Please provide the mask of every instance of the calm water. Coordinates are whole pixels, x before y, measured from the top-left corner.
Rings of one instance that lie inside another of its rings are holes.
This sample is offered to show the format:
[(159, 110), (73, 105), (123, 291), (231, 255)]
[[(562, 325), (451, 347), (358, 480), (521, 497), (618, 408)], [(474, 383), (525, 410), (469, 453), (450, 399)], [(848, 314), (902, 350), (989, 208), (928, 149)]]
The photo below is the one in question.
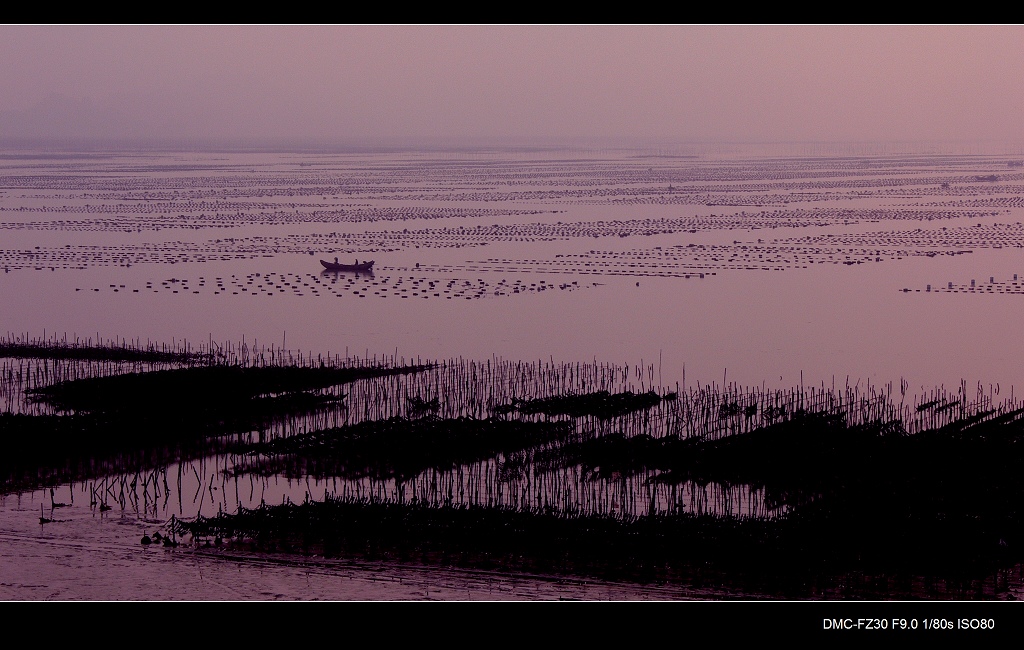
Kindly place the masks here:
[[(4, 302), (2, 329), (10, 337), (239, 344), (311, 354), (416, 359), (517, 359), (558, 363), (609, 363), (650, 368), (634, 388), (735, 384), (762, 388), (888, 386), (915, 396), (939, 387), (1007, 398), (1024, 386), (1024, 341), (1017, 328), (1024, 306), (1024, 170), (1017, 155), (897, 154), (817, 157), (686, 152), (679, 155), (634, 151), (518, 151), (330, 154), (172, 153), (56, 155), (0, 154), (0, 293)], [(104, 490), (117, 481), (116, 508), (101, 514), (95, 509), (96, 482), (57, 484), (54, 500), (67, 502), (64, 533), (38, 525), (38, 511), (53, 501), (47, 491), (7, 495), (0, 502), (0, 534), (6, 541), (3, 596), (10, 599), (227, 598), (421, 599), (680, 598), (688, 594), (615, 585), (584, 586), (430, 570), (273, 563), (257, 558), (226, 560), (197, 553), (182, 561), (136, 543), (140, 535), (177, 517), (335, 490), (337, 486), (274, 478), (224, 482), (213, 458), (205, 464), (169, 464), (140, 478), (112, 471)], [(145, 583), (150, 572), (173, 573), (182, 591), (154, 594), (138, 591), (133, 580), (100, 578), (111, 552)], [(759, 511), (758, 494), (659, 495), (711, 507)], [(319, 259), (376, 260), (373, 274), (322, 273)]]

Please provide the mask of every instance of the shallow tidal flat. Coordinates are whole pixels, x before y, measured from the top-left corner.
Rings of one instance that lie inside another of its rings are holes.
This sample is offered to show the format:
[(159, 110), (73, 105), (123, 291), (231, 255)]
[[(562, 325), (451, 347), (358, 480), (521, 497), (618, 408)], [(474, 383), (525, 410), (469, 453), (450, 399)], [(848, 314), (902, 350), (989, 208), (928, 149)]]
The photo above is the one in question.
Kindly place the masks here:
[(137, 543), (182, 557), (289, 557), (442, 567), (630, 583), (727, 597), (995, 599), (1021, 593), (1020, 448), (1024, 405), (989, 394), (970, 400), (966, 388), (906, 398), (893, 386), (770, 390), (729, 385), (667, 390), (650, 387), (655, 367), (490, 360), (422, 361), (310, 358), (222, 345), (170, 354), (166, 348), (9, 343), (0, 392), (21, 407), (0, 417), (11, 451), (0, 466), (3, 493), (40, 505), (36, 514), (21, 506), (4, 515), (37, 518), (40, 534), (59, 537), (92, 512), (94, 526), (117, 515), (140, 531)]
[[(929, 154), (748, 157), (702, 152), (485, 150), (460, 152), (300, 153), (88, 153), (76, 156), (0, 154), (0, 288), (4, 297), (0, 426), (15, 451), (3, 464), (4, 534), (48, 538), (83, 527), (99, 537), (113, 517), (139, 534), (113, 542), (172, 553), (331, 558), (625, 582), (717, 597), (994, 599), (1020, 597), (1019, 426), (1024, 342), (1017, 331), (1024, 283), (1021, 157), (1011, 155)], [(374, 261), (373, 272), (329, 272), (319, 262)]]

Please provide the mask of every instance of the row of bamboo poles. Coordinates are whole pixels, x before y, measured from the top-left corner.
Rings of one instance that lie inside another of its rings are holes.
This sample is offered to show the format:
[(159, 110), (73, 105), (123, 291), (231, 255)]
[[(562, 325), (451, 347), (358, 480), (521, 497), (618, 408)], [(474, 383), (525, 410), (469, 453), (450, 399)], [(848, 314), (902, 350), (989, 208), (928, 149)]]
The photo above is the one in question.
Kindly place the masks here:
[[(998, 387), (960, 385), (956, 390), (937, 388), (917, 396), (908, 395), (904, 384), (793, 387), (783, 390), (715, 384), (665, 388), (655, 383), (655, 366), (589, 362), (526, 361), (493, 359), (407, 360), (425, 368), (417, 373), (377, 376), (322, 390), (344, 399), (308, 413), (290, 415), (251, 432), (236, 434), (232, 444), (242, 446), (311, 432), (395, 418), (510, 418), (539, 422), (555, 420), (571, 422), (579, 438), (609, 434), (718, 440), (786, 421), (801, 412), (841, 414), (850, 426), (880, 422), (892, 423), (894, 433), (905, 435), (938, 428), (971, 416), (995, 418), (1021, 408), (1012, 395), (1000, 397)], [(68, 467), (65, 473), (47, 467), (24, 482), (56, 484), (89, 471), (104, 475), (91, 481), (90, 500), (153, 514), (171, 507), (181, 517), (258, 503), (331, 493), (354, 498), (382, 498), (430, 503), (539, 508), (586, 514), (615, 512), (627, 515), (681, 511), (763, 517), (782, 513), (759, 486), (659, 482), (652, 472), (596, 478), (577, 467), (538, 467), (527, 454), (500, 453), (491, 459), (449, 469), (430, 469), (408, 479), (311, 477), (301, 465), (270, 475), (257, 457), (230, 453), (230, 445), (223, 440), (211, 445), (209, 458), (175, 462), (173, 450), (161, 458), (128, 456), (101, 468)], [(64, 358), (57, 354), (0, 358), (0, 393), (6, 413), (50, 414), (45, 404), (26, 400), (27, 390), (63, 381), (186, 366), (196, 363), (189, 343), (157, 350), (187, 355), (176, 361), (164, 357), (126, 360), (102, 346), (94, 358)], [(369, 357), (325, 356), (209, 343), (201, 352), (216, 348), (229, 354), (209, 357), (207, 363), (241, 363), (243, 349), (249, 363), (258, 367), (269, 362), (306, 367), (404, 366), (406, 359), (395, 356)], [(555, 396), (591, 396), (602, 391), (612, 394), (653, 392), (660, 398), (648, 406), (611, 417), (523, 411), (522, 404)], [(121, 341), (118, 349), (141, 353), (153, 347), (148, 343)]]
[[(964, 381), (956, 389), (936, 388), (919, 395), (906, 395), (906, 384), (815, 386), (774, 389), (740, 386), (734, 383), (663, 387), (654, 383), (655, 366), (593, 362), (519, 361), (494, 357), (485, 361), (457, 358), (440, 361), (409, 359), (409, 364), (430, 366), (425, 372), (374, 377), (322, 392), (346, 397), (336, 409), (327, 409), (282, 423), (270, 437), (370, 420), (430, 414), (445, 418), (485, 418), (494, 416), (503, 406), (561, 395), (584, 395), (601, 391), (612, 393), (652, 391), (664, 398), (655, 407), (626, 414), (613, 427), (628, 432), (643, 432), (656, 437), (668, 435), (714, 439), (746, 432), (786, 419), (798, 411), (842, 413), (851, 426), (877, 421), (899, 422), (907, 434), (936, 428), (978, 413), (990, 412), (994, 417), (1021, 407), (1013, 395), (1000, 397), (1000, 387), (978, 385), (975, 392)], [(0, 404), (4, 413), (48, 413), (47, 405), (25, 399), (31, 389), (80, 379), (188, 366), (199, 362), (217, 364), (287, 365), (303, 367), (402, 367), (408, 362), (396, 355), (352, 357), (286, 351), (275, 347), (259, 348), (245, 344), (207, 344), (196, 348), (184, 341), (172, 347), (123, 340), (93, 345), (91, 339), (67, 344), (72, 348), (97, 350), (93, 358), (60, 357), (61, 341), (26, 340), (9, 336), (0, 340)], [(5, 356), (5, 348), (27, 344), (41, 351), (38, 356)], [(601, 430), (608, 425), (598, 417), (580, 419), (580, 426)], [(114, 349), (141, 355), (130, 359), (113, 355)], [(518, 414), (540, 420), (557, 416)], [(145, 358), (146, 351), (159, 351), (161, 357)]]

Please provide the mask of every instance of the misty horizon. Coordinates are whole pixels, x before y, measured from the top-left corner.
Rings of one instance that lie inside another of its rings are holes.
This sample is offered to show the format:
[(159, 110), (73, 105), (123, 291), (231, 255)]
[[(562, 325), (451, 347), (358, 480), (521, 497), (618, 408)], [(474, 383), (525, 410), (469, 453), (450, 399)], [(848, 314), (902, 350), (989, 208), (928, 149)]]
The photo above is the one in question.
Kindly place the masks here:
[(409, 136), (346, 138), (284, 137), (124, 137), (50, 134), (30, 136), (0, 136), (0, 148), (11, 152), (0, 157), (21, 156), (12, 152), (55, 152), (64, 153), (145, 152), (307, 153), (338, 154), (420, 152), (482, 153), (496, 151), (522, 155), (537, 152), (567, 151), (580, 154), (630, 150), (641, 156), (693, 157), (725, 155), (833, 156), (942, 154), (947, 155), (1024, 155), (1024, 140), (792, 140), (681, 140), (628, 137), (584, 137), (566, 138), (544, 137), (413, 137)]
[(0, 50), (7, 65), (0, 69), (0, 144), (18, 146), (39, 141), (63, 147), (93, 143), (181, 146), (302, 147), (338, 146), (452, 146), (692, 143), (895, 142), (1024, 143), (1024, 92), (1018, 82), (1021, 26), (947, 25), (10, 25), (1, 28)]

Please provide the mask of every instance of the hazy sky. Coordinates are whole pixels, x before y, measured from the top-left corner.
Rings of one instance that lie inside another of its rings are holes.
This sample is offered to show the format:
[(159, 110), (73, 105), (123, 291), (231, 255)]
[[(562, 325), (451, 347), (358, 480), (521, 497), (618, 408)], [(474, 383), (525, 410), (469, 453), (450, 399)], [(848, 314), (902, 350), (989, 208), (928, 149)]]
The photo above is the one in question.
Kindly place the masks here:
[(0, 138), (46, 134), (131, 137), (328, 138), (422, 137), (427, 138), (629, 137), (714, 140), (1024, 140), (1024, 26), (740, 26), (720, 25), (634, 26), (396, 26), (392, 25), (278, 26), (96, 26), (0, 25)]

